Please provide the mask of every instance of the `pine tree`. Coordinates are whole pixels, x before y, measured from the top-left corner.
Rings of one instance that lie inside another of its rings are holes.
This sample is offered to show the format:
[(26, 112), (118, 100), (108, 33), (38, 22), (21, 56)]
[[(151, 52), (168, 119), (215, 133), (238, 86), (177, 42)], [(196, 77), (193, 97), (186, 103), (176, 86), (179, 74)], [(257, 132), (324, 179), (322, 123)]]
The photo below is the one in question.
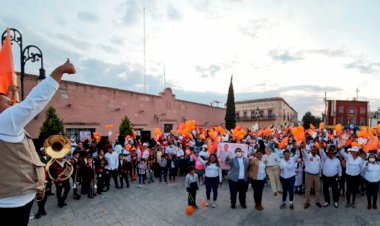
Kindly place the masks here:
[(39, 138), (41, 141), (45, 141), (44, 140), (52, 135), (64, 135), (64, 128), (63, 121), (57, 116), (56, 111), (54, 108), (55, 107), (49, 107), (46, 112), (46, 118), (44, 122), (42, 127), (40, 129), (40, 133)]
[(231, 79), (228, 94), (226, 108), (225, 124), (227, 129), (229, 130), (235, 128), (236, 124), (235, 107), (234, 92), (232, 80), (233, 80), (233, 75), (231, 75)]
[(133, 128), (129, 119), (128, 116), (125, 116), (121, 123), (119, 127), (119, 135), (124, 137), (128, 135), (132, 136), (133, 134), (132, 135), (132, 130)]

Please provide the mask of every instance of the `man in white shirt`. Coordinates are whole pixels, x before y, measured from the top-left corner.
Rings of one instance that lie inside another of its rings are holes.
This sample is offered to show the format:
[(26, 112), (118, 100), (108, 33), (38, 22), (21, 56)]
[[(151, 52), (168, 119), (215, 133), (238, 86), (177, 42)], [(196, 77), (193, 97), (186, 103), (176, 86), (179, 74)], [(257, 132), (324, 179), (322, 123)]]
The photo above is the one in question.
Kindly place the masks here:
[(116, 140), (115, 143), (114, 147), (114, 151), (119, 155), (120, 155), (123, 149), (122, 145), (120, 144), (119, 140)]
[(106, 172), (106, 182), (105, 180), (106, 187), (106, 191), (108, 191), (110, 186), (110, 182), (111, 176), (113, 179), (115, 184), (115, 188), (118, 189), (119, 189), (118, 181), (117, 176), (119, 164), (118, 154), (115, 151), (114, 153), (111, 145), (108, 145), (107, 148), (108, 151), (104, 156), (107, 162), (107, 165), (105, 166)]
[(324, 150), (325, 149), (320, 149), (320, 155), (323, 161), (322, 163), (323, 167), (322, 166), (323, 186), (323, 190), (325, 201), (324, 205), (322, 206), (326, 207), (329, 206), (330, 202), (329, 186), (330, 187), (332, 188), (334, 207), (338, 208), (339, 195), (338, 184), (339, 178), (340, 178), (342, 174), (342, 170), (340, 162), (335, 156), (335, 151), (336, 149), (334, 145), (330, 145), (332, 146), (329, 146), (327, 156), (326, 154)]
[(6, 157), (0, 158), (0, 211), (1, 225), (28, 225), (30, 210), (37, 191), (41, 191), (44, 187), (45, 173), (44, 168), (36, 152), (32, 141), (25, 131), (24, 128), (31, 120), (43, 110), (57, 91), (62, 77), (64, 73), (75, 74), (75, 67), (68, 61), (55, 69), (50, 76), (36, 86), (24, 100), (18, 104), (14, 104), (6, 94), (0, 94), (0, 149), (1, 155)]
[(314, 188), (315, 192), (316, 200), (316, 204), (318, 207), (322, 207), (321, 203), (320, 202), (320, 191), (321, 193), (320, 184), (320, 178), (321, 160), (319, 156), (317, 154), (319, 146), (319, 144), (314, 144), (311, 150), (311, 153), (309, 154), (303, 149), (302, 153), (304, 164), (305, 162), (305, 200), (304, 207), (305, 209), (309, 208), (310, 204), (310, 196), (311, 188)]
[(172, 141), (169, 141), (168, 145), (169, 144), (166, 148), (165, 151), (165, 153), (168, 157), (169, 156), (172, 154), (176, 154), (176, 147), (174, 146)]

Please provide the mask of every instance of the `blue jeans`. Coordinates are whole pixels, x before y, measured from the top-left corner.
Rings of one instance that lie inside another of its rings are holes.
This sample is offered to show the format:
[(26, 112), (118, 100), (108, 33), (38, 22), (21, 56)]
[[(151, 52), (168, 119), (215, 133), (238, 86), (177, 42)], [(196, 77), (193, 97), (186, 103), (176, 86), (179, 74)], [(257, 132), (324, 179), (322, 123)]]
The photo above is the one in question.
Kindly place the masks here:
[(162, 179), (162, 175), (164, 177), (164, 181), (167, 182), (167, 177), (168, 169), (166, 168), (161, 168), (160, 171), (160, 178), (159, 180), (161, 183)]
[(294, 192), (292, 191), (294, 190), (295, 176), (289, 178), (285, 178), (287, 179), (280, 177), (280, 181), (282, 185), (282, 191), (283, 189), (282, 197), (282, 201), (285, 202), (286, 202), (287, 197), (287, 193), (289, 193), (289, 200), (292, 201), (293, 201)]
[(139, 184), (140, 184), (144, 183), (145, 185), (145, 176), (147, 175), (143, 174), (139, 174), (138, 176), (139, 180)]

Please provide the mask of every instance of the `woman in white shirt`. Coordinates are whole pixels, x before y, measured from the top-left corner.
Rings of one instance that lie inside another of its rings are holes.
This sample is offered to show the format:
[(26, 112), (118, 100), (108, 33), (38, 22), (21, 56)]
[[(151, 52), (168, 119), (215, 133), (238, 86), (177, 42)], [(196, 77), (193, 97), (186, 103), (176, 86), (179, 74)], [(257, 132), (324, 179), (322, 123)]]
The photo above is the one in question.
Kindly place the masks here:
[[(358, 147), (351, 147), (353, 148), (348, 148), (348, 152), (351, 154), (347, 154), (344, 150), (343, 148), (341, 151), (341, 155), (345, 158), (346, 164), (346, 188), (347, 186), (346, 197), (347, 201), (346, 208), (350, 207), (355, 208), (356, 193), (357, 193), (359, 188), (361, 176), (360, 174), (362, 169), (363, 162), (362, 158), (358, 155), (359, 149)], [(352, 197), (352, 205), (351, 202), (351, 195)]]
[(282, 203), (280, 207), (280, 209), (282, 209), (286, 208), (286, 203), (287, 195), (289, 192), (290, 209), (294, 209), (293, 200), (294, 193), (293, 192), (295, 180), (296, 170), (296, 164), (298, 159), (300, 155), (298, 150), (296, 151), (296, 155), (292, 157), (290, 157), (290, 152), (287, 150), (283, 151), (284, 159), (281, 160), (280, 165), (280, 179), (282, 186), (283, 193), (282, 196)]
[(255, 208), (260, 211), (264, 209), (261, 202), (262, 200), (262, 194), (265, 182), (266, 177), (265, 166), (263, 159), (263, 156), (261, 151), (257, 151), (255, 154), (255, 158), (250, 158), (248, 165), (249, 170), (248, 173), (249, 180), (251, 184), (253, 189), (253, 193), (255, 204)]
[(371, 153), (369, 156), (368, 160), (364, 165), (362, 172), (364, 177), (366, 181), (367, 193), (367, 198), (368, 204), (367, 209), (377, 209), (377, 195), (379, 190), (380, 172), (380, 163), (379, 163), (375, 154)]
[[(200, 157), (198, 159), (194, 154), (193, 157), (197, 162), (197, 158), (201, 164), (205, 165), (205, 182), (206, 192), (207, 202), (206, 206), (211, 206), (212, 208), (216, 208), (216, 204), (218, 192), (218, 188), (219, 186), (222, 182), (222, 172), (216, 155), (214, 154), (210, 154), (208, 160), (209, 161), (207, 161)], [(211, 193), (211, 189), (213, 193), (213, 202), (210, 202)]]
[(273, 152), (267, 147), (265, 149), (265, 154), (263, 157), (263, 161), (266, 166), (266, 172), (268, 176), (270, 181), (271, 187), (274, 193), (274, 196), (277, 196), (277, 193), (282, 193), (282, 190), (280, 180), (280, 170), (279, 166), (280, 160), (279, 156), (275, 153), (271, 153)]

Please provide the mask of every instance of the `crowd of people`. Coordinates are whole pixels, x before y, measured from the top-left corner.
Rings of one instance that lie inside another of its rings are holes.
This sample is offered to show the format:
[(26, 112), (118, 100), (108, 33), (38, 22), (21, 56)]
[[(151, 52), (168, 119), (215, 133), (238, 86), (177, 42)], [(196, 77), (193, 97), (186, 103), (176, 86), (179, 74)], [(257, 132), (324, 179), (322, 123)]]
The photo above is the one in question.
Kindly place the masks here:
[[(65, 162), (70, 162), (74, 169), (71, 179), (72, 186), (70, 186), (70, 179), (54, 181), (58, 203), (58, 207), (64, 207), (69, 190), (73, 188), (74, 199), (80, 199), (82, 194), (90, 198), (109, 191), (111, 179), (116, 189), (129, 188), (131, 182), (137, 181), (139, 188), (156, 181), (175, 184), (177, 176), (185, 176), (185, 187), (188, 194), (188, 205), (197, 208), (196, 195), (200, 186), (204, 185), (206, 192), (205, 206), (216, 208), (219, 188), (223, 181), (228, 181), (230, 193), (230, 208), (236, 209), (237, 196), (241, 207), (246, 209), (246, 193), (249, 186), (253, 189), (255, 208), (260, 211), (264, 209), (262, 199), (265, 184), (270, 184), (274, 196), (282, 195), (281, 209), (287, 208), (294, 209), (294, 194), (304, 194), (304, 209), (310, 208), (311, 194), (315, 194), (315, 205), (320, 208), (330, 206), (339, 207), (339, 198), (345, 196), (346, 208), (356, 208), (356, 195), (360, 192), (367, 195), (368, 209), (377, 209), (377, 194), (379, 189), (380, 171), (377, 148), (368, 150), (367, 144), (374, 139), (378, 142), (376, 132), (363, 129), (361, 132), (367, 131), (365, 138), (361, 137), (351, 129), (339, 132), (332, 130), (321, 129), (305, 132), (301, 140), (295, 131), (301, 128), (273, 128), (265, 132), (249, 129), (243, 137), (234, 136), (232, 132), (227, 131), (222, 135), (214, 131), (214, 136), (198, 130), (193, 131), (191, 136), (187, 137), (175, 134), (160, 135), (148, 142), (143, 143), (129, 136), (122, 143), (118, 140), (112, 143), (107, 140), (102, 146), (94, 138), (79, 143), (71, 150), (71, 157), (59, 160), (50, 170), (50, 175), (59, 175), (65, 166)], [(247, 147), (247, 151), (237, 148), (223, 159), (221, 153), (229, 150), (221, 148), (223, 144), (239, 143)], [(36, 218), (46, 214), (42, 200)], [(324, 202), (321, 201), (321, 193), (324, 197)], [(330, 199), (330, 189), (332, 194)]]

